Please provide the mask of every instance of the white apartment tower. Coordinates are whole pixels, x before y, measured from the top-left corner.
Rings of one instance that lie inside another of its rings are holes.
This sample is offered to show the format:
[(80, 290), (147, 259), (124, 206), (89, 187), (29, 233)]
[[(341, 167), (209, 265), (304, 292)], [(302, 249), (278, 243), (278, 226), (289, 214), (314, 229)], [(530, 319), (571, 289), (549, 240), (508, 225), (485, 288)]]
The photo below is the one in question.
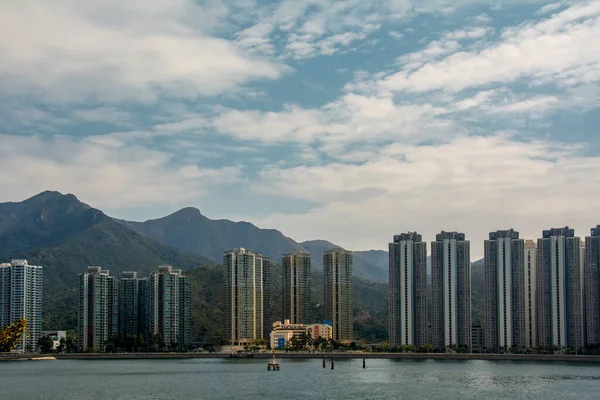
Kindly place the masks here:
[(304, 253), (293, 253), (282, 256), (283, 277), (283, 314), (284, 320), (288, 320), (293, 324), (309, 324), (311, 289), (311, 255)]
[(263, 339), (265, 331), (264, 326), (264, 282), (263, 275), (264, 259), (262, 255), (240, 248), (239, 248), (224, 253), (223, 265), (225, 282), (224, 293), (225, 329), (225, 338), (231, 345), (244, 345), (252, 342), (257, 339)]
[(79, 302), (78, 325), (78, 344), (79, 350), (84, 352), (92, 349), (103, 350), (108, 339), (118, 333), (118, 281), (112, 276), (110, 276), (109, 271), (97, 266), (89, 266), (86, 273), (79, 274)]
[(353, 256), (353, 252), (340, 249), (334, 249), (323, 253), (324, 281), (324, 309), (325, 319), (331, 322), (332, 330), (333, 340), (340, 342), (347, 342), (351, 340), (353, 331), (352, 300), (352, 290), (353, 280), (352, 276)]
[(27, 261), (15, 259), (9, 264), (0, 264), (0, 327), (9, 325), (21, 319), (25, 319), (27, 323), (27, 337), (25, 334), (16, 351), (35, 351), (41, 334), (42, 310), (42, 267), (29, 265)]
[(389, 337), (391, 346), (406, 345), (412, 345), (418, 347), (428, 344), (428, 322), (427, 293), (428, 289), (427, 280), (427, 243), (423, 241), (421, 235), (413, 232), (394, 236), (393, 242), (389, 244)]
[(524, 241), (519, 238), (519, 233), (511, 229), (507, 231), (499, 231), (490, 233), (484, 245), (485, 257), (485, 307), (486, 313), (485, 346), (488, 350), (494, 351), (507, 350), (517, 346), (526, 347), (525, 322), (525, 290)]
[(431, 247), (432, 291), (432, 313), (431, 344), (440, 351), (449, 346), (471, 349), (472, 339), (471, 306), (470, 242), (466, 240), (464, 233), (452, 232), (442, 232), (436, 235), (436, 241), (432, 242)]
[(543, 236), (538, 241), (536, 285), (538, 347), (556, 346), (560, 347), (578, 349), (584, 346), (582, 298), (581, 287), (582, 268), (581, 257), (581, 239), (574, 236), (574, 230), (567, 227), (543, 231)]
[(190, 280), (183, 276), (182, 269), (176, 269), (169, 265), (158, 266), (158, 271), (150, 274), (149, 278), (139, 281), (143, 314), (142, 322), (145, 327), (141, 328), (148, 334), (159, 334), (167, 345), (171, 344), (188, 345), (191, 339), (191, 288)]
[(591, 235), (585, 238), (585, 288), (584, 292), (585, 298), (585, 316), (586, 338), (588, 346), (600, 346), (600, 225), (591, 230)]

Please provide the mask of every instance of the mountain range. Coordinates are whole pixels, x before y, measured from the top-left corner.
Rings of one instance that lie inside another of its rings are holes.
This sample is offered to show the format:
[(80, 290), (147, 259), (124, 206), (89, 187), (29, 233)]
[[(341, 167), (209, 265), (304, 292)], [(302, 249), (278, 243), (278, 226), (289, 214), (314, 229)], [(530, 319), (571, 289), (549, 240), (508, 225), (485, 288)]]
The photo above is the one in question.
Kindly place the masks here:
[[(113, 219), (101, 211), (81, 202), (73, 195), (47, 191), (21, 202), (0, 204), (0, 262), (22, 257), (32, 264), (43, 266), (44, 329), (72, 329), (76, 328), (78, 274), (86, 271), (87, 265), (100, 265), (116, 276), (126, 270), (133, 270), (142, 275), (156, 269), (157, 265), (168, 264), (184, 269), (192, 281), (193, 323), (196, 338), (217, 342), (221, 337), (220, 324), (222, 320), (221, 297), (223, 274), (221, 266), (217, 264), (224, 248), (244, 247), (263, 253), (277, 261), (284, 252), (309, 250), (274, 230), (262, 230), (248, 223), (227, 221), (212, 221), (202, 216), (198, 210), (188, 208), (160, 220), (137, 223)], [(354, 311), (356, 318), (355, 329), (370, 340), (382, 340), (387, 334), (387, 283), (368, 282), (356, 277), (354, 283)], [(313, 317), (317, 320), (322, 319), (322, 273), (318, 270), (313, 273)], [(281, 318), (276, 311), (281, 309), (281, 268), (277, 265), (272, 274), (272, 307), (275, 311), (274, 318)], [(210, 258), (199, 254), (200, 249), (209, 249)], [(324, 241), (321, 245), (331, 248), (337, 247)], [(190, 236), (187, 241), (183, 240), (186, 235)], [(309, 251), (318, 251), (316, 246)]]

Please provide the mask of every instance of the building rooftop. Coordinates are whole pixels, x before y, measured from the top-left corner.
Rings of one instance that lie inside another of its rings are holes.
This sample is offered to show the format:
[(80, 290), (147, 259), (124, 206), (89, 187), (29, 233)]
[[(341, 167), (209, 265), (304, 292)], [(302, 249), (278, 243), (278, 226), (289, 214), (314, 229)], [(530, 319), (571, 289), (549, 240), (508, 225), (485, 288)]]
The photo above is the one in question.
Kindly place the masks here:
[(399, 243), (403, 241), (408, 241), (421, 242), (422, 240), (422, 235), (421, 235), (416, 232), (406, 232), (408, 233), (404, 233), (397, 235), (394, 236), (393, 241), (395, 243)]
[(442, 231), (441, 233), (436, 235), (436, 241), (440, 242), (444, 240), (451, 240), (453, 239), (459, 241), (464, 241), (466, 240), (466, 236), (464, 233), (460, 233), (455, 231), (451, 232)]
[(501, 230), (494, 232), (489, 233), (489, 240), (496, 240), (504, 238), (513, 239), (519, 239), (519, 232), (518, 232), (513, 229), (509, 229), (511, 230)]
[(571, 229), (567, 226), (563, 228), (553, 228), (548, 230), (544, 230), (543, 233), (543, 238), (548, 238), (558, 236), (563, 236), (568, 238), (572, 238), (576, 236), (575, 235), (574, 229)]

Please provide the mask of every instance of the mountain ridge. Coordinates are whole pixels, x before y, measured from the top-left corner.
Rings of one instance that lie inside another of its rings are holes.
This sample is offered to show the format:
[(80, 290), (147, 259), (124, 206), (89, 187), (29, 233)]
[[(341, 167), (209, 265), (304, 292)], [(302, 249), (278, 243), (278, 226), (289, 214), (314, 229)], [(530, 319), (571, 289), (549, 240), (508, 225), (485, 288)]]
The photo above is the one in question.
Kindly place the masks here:
[[(342, 247), (326, 240), (314, 240), (298, 242), (275, 229), (264, 229), (245, 221), (234, 221), (226, 219), (211, 219), (203, 215), (198, 208), (187, 207), (163, 217), (140, 222), (117, 219), (115, 220), (140, 234), (166, 245), (191, 253), (202, 255), (217, 263), (222, 262), (223, 252), (234, 248), (241, 247), (261, 254), (279, 263), (284, 254), (296, 252), (311, 253), (312, 264), (315, 270), (322, 270), (322, 255), (324, 251)], [(369, 250), (365, 251), (354, 251), (354, 276), (370, 281), (384, 283), (388, 282), (388, 269), (387, 252), (380, 250)]]
[[(69, 330), (77, 328), (78, 274), (86, 272), (87, 265), (98, 265), (108, 270), (117, 278), (124, 270), (133, 270), (143, 276), (163, 264), (170, 264), (182, 269), (190, 277), (192, 285), (193, 322), (194, 338), (217, 343), (221, 340), (223, 269), (212, 261), (202, 256), (178, 250), (142, 235), (101, 211), (81, 202), (73, 195), (63, 195), (57, 192), (45, 192), (19, 203), (0, 203), (0, 219), (4, 224), (0, 233), (0, 263), (15, 258), (25, 258), (32, 264), (42, 265), (44, 273), (43, 286), (44, 330)], [(387, 284), (367, 282), (355, 278), (354, 314), (363, 316), (355, 326), (358, 331), (373, 340), (385, 340), (387, 296)], [(314, 321), (322, 320), (322, 272), (316, 271), (313, 275), (312, 300)], [(274, 310), (281, 304), (281, 266), (276, 263), (272, 274), (273, 284), (272, 304)], [(176, 216), (181, 220), (203, 218), (198, 209), (186, 208)], [(256, 228), (247, 222), (240, 225), (252, 232)], [(280, 315), (273, 316), (280, 319)]]

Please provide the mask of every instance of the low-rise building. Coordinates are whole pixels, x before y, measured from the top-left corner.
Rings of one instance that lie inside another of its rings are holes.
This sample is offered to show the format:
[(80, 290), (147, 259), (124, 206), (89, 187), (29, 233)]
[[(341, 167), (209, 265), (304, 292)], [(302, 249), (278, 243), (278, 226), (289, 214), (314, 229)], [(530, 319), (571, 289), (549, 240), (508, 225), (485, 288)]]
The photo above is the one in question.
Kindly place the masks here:
[(281, 349), (283, 348), (292, 341), (293, 337), (299, 337), (304, 334), (306, 338), (311, 338), (313, 341), (319, 338), (323, 338), (327, 340), (332, 339), (332, 326), (327, 324), (321, 324), (317, 323), (308, 325), (300, 324), (292, 324), (287, 318), (284, 322), (278, 321), (273, 324), (273, 328), (270, 335), (270, 345), (272, 349)]
[(316, 324), (311, 324), (306, 327), (306, 332), (310, 333), (310, 337), (314, 340), (321, 338), (328, 340), (332, 338), (332, 326), (325, 324), (314, 323)]
[(299, 336), (303, 334), (306, 334), (307, 330), (306, 325), (302, 324), (291, 324), (289, 320), (285, 320), (283, 323), (280, 321), (273, 323), (273, 328), (270, 335), (270, 344), (272, 349), (280, 349), (285, 347), (291, 341), (294, 336)]

